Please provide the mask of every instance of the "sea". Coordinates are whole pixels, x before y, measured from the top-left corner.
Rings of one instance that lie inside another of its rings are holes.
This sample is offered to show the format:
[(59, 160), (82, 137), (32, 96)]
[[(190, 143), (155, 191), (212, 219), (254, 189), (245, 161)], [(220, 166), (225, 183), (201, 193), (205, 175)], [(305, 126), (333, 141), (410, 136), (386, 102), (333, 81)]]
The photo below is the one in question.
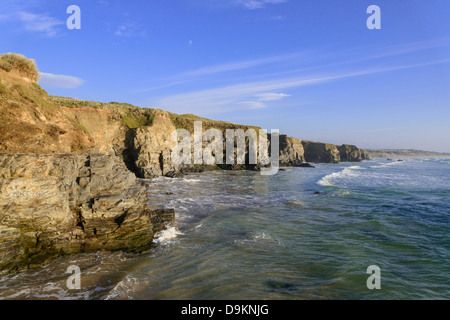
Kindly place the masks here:
[[(99, 252), (60, 258), (44, 268), (0, 277), (0, 299), (163, 300), (181, 299), (204, 300), (256, 300), (349, 299), (353, 300), (414, 299), (450, 299), (450, 159), (430, 159), (395, 160), (377, 159), (357, 163), (315, 164), (316, 168), (284, 168), (274, 176), (264, 176), (254, 171), (216, 171), (192, 174), (174, 179), (160, 177), (146, 181), (150, 203), (176, 209), (176, 224), (156, 235), (154, 248), (146, 254), (137, 255), (120, 252)], [(71, 288), (71, 265), (79, 268), (80, 289)]]

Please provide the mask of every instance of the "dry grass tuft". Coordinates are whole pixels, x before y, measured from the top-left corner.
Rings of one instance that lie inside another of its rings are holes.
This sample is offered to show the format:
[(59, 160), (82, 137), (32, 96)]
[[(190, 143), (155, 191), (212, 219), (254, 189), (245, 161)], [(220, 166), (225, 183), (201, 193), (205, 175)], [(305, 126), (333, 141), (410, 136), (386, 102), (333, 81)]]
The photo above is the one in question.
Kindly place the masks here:
[(20, 54), (12, 53), (8, 53), (0, 55), (0, 68), (8, 72), (15, 70), (24, 76), (35, 82), (39, 79), (39, 73), (36, 64), (34, 60), (26, 58), (26, 57)]

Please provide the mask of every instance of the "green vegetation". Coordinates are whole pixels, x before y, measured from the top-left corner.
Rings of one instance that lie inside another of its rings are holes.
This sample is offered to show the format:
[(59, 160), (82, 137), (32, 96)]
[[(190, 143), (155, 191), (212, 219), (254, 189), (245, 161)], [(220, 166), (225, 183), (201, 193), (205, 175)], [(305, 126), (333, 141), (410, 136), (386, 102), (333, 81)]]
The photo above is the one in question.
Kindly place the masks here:
[(131, 128), (145, 127), (152, 126), (153, 122), (155, 116), (152, 114), (139, 114), (131, 112), (121, 117), (124, 124)]
[(91, 107), (95, 109), (100, 108), (103, 103), (98, 102), (88, 101), (71, 98), (62, 97), (56, 96), (50, 96), (50, 99), (55, 103), (64, 106), (72, 108), (89, 107)]
[(172, 113), (169, 113), (171, 119), (177, 129), (185, 129), (193, 133), (194, 127), (194, 121), (202, 121), (202, 126), (203, 130), (207, 130), (211, 128), (219, 129), (219, 130), (223, 131), (227, 129), (243, 129), (244, 131), (250, 129), (255, 129), (258, 136), (260, 127), (240, 125), (229, 122), (223, 121), (218, 121), (205, 118), (201, 117), (191, 114), (184, 114), (180, 115)]
[(12, 70), (16, 70), (23, 75), (35, 82), (39, 79), (39, 73), (35, 61), (31, 59), (27, 59), (25, 56), (18, 54), (10, 53), (0, 55), (0, 69), (1, 69), (7, 72), (11, 72)]
[(39, 85), (32, 85), (34, 86), (26, 85), (16, 84), (11, 87), (11, 93), (14, 95), (19, 95), (21, 99), (31, 104), (33, 104), (45, 110), (51, 110), (53, 111), (57, 109), (57, 105), (48, 100), (46, 93)]
[(32, 84), (35, 88), (36, 89), (41, 93), (46, 96), (48, 95), (47, 91), (43, 89), (40, 85), (35, 82), (32, 83)]
[(61, 106), (72, 108), (90, 108), (114, 111), (122, 121), (123, 124), (130, 128), (134, 128), (152, 126), (155, 115), (152, 109), (142, 108), (126, 103), (113, 102), (107, 103), (83, 100), (76, 99), (56, 96), (49, 96), (51, 101)]
[(77, 126), (87, 133), (89, 133), (88, 129), (82, 125), (78, 123), (75, 123)]

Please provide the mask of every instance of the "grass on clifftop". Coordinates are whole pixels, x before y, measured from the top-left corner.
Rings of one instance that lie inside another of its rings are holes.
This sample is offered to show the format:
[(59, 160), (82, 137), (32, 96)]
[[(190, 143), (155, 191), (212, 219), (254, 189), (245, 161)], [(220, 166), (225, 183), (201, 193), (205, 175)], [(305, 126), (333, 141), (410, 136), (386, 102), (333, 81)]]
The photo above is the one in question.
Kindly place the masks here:
[(39, 73), (35, 61), (32, 59), (28, 59), (24, 56), (19, 54), (11, 53), (8, 53), (0, 55), (0, 69), (5, 70), (3, 71), (10, 72), (15, 70), (35, 83), (39, 77)]
[(255, 129), (258, 136), (260, 127), (253, 126), (249, 126), (236, 124), (230, 122), (213, 120), (205, 118), (191, 114), (182, 114), (180, 115), (172, 113), (169, 113), (171, 119), (177, 129), (185, 129), (193, 133), (194, 127), (194, 121), (202, 121), (202, 126), (203, 130), (207, 130), (211, 128), (222, 130), (231, 129), (244, 129), (242, 130)]
[(83, 100), (71, 98), (55, 96), (50, 96), (50, 99), (54, 102), (60, 105), (71, 108), (89, 108), (107, 110), (113, 111), (119, 115), (123, 124), (132, 129), (140, 127), (145, 127), (152, 126), (155, 115), (151, 109), (147, 108), (142, 108), (126, 103), (113, 102), (107, 103)]

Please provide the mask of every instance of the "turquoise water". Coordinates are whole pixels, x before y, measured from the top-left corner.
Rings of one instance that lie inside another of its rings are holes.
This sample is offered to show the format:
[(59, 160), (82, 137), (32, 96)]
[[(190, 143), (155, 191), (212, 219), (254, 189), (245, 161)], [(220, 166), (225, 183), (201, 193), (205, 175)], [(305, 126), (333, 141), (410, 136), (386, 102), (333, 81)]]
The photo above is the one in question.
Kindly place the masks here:
[[(45, 269), (0, 278), (0, 297), (6, 299), (29, 298), (92, 299), (450, 299), (450, 159), (409, 159), (405, 161), (372, 160), (356, 164), (318, 164), (316, 168), (288, 168), (274, 176), (262, 176), (256, 172), (235, 172), (217, 171), (191, 175), (177, 179), (159, 178), (147, 181), (150, 200), (176, 210), (177, 225), (160, 234), (156, 241), (158, 245), (152, 252), (138, 257), (121, 253), (108, 253), (86, 254), (58, 260)], [(82, 289), (76, 292), (67, 290), (65, 270), (71, 264), (79, 265), (82, 271)], [(369, 290), (366, 285), (367, 267), (375, 264), (381, 268), (381, 290)]]

